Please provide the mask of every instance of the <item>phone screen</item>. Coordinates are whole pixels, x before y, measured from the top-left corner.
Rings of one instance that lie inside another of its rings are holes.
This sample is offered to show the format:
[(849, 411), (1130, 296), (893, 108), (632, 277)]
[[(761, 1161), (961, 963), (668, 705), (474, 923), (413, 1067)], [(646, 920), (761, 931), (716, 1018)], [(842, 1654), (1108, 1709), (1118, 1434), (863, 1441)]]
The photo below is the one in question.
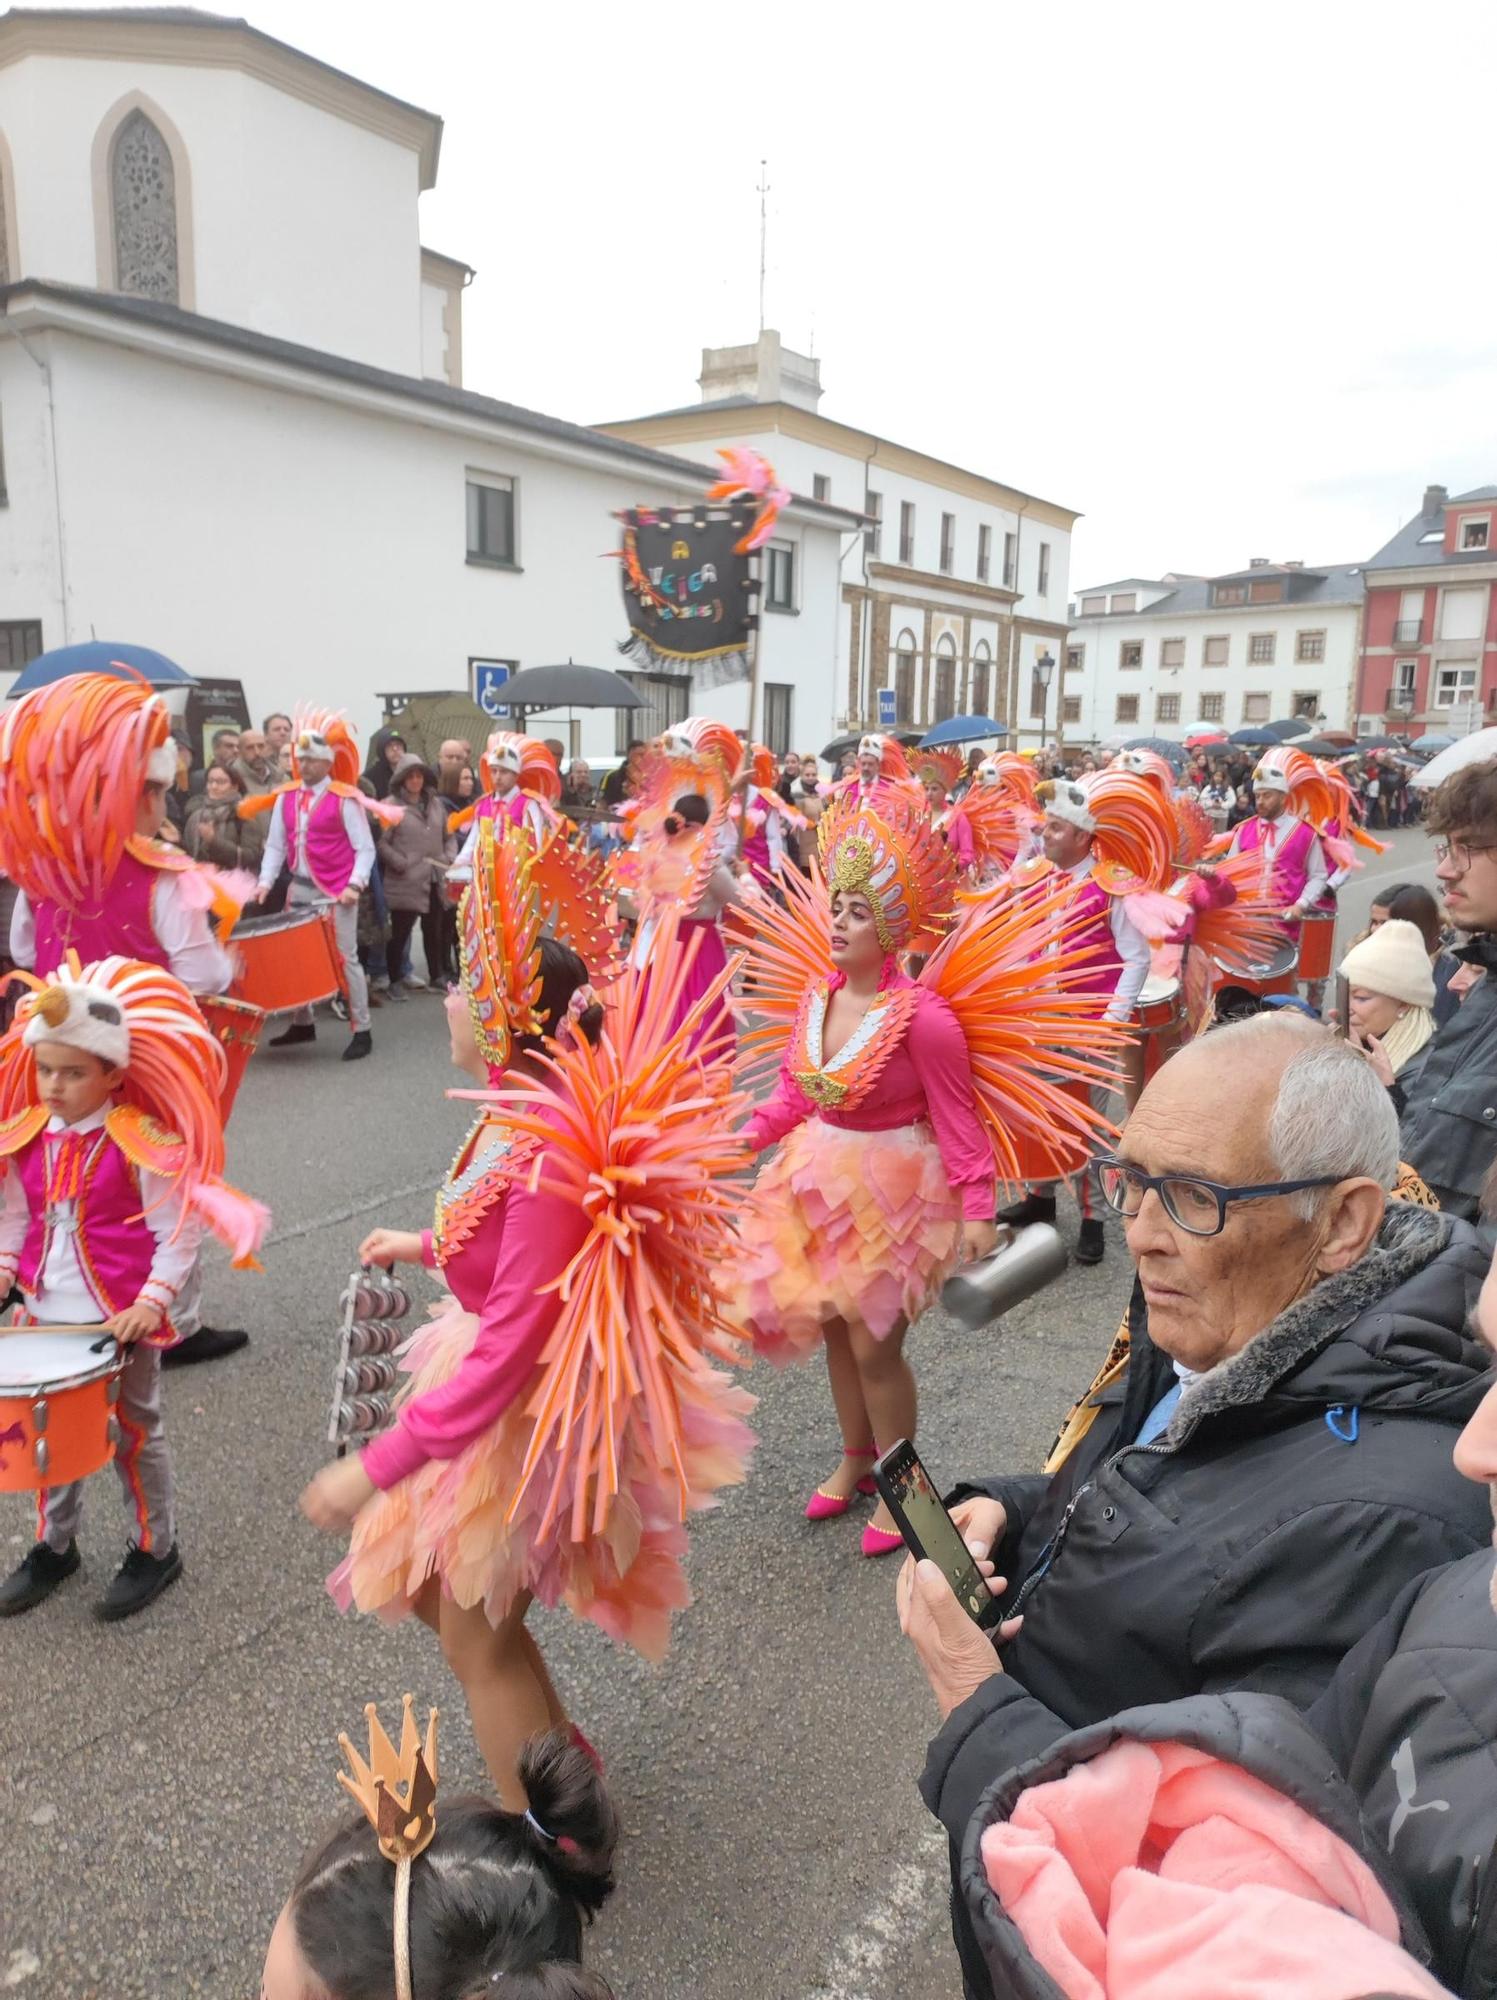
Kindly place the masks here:
[(997, 1604), (960, 1532), (946, 1510), (921, 1460), (907, 1440), (899, 1443), (875, 1465), (875, 1479), (887, 1504), (896, 1517), (907, 1545), (915, 1555), (935, 1562), (947, 1579), (964, 1610), (980, 1625), (990, 1622)]

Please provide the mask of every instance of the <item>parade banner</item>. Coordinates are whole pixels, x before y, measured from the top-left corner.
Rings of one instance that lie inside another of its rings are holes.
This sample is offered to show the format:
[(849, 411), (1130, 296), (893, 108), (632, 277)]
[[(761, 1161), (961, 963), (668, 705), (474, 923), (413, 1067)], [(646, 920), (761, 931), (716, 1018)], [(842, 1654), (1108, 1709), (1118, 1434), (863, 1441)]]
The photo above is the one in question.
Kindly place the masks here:
[(781, 508), (792, 496), (778, 486), (772, 466), (756, 452), (735, 448), (720, 450), (725, 477), (710, 489), (704, 505), (687, 509), (632, 509), (620, 514), (625, 539), (619, 554), (629, 633), (619, 650), (643, 666), (678, 672), (687, 668), (698, 686), (707, 689), (752, 677), (753, 637), (759, 626), (757, 552), (768, 539)]

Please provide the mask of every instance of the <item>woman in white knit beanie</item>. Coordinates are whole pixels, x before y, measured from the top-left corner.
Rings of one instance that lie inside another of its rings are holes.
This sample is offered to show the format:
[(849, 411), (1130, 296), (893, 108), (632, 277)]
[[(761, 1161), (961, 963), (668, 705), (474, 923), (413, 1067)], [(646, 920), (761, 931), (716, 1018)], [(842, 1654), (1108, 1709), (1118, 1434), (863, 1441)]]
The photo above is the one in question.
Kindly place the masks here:
[(1391, 918), (1353, 947), (1340, 962), (1339, 974), (1348, 981), (1350, 1030), (1374, 1069), (1397, 1100), (1410, 1083), (1436, 1026), (1432, 1012), (1436, 983), (1423, 935), (1413, 923)]

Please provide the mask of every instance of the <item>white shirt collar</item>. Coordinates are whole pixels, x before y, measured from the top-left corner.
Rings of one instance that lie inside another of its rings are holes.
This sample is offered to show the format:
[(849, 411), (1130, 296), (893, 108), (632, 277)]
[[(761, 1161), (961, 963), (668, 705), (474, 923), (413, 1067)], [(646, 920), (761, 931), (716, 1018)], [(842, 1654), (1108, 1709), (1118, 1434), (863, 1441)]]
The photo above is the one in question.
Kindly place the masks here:
[(70, 1131), (80, 1134), (88, 1134), (103, 1128), (109, 1112), (113, 1107), (112, 1103), (107, 1103), (94, 1113), (70, 1126), (58, 1115), (51, 1116), (45, 1129), (49, 1135)]

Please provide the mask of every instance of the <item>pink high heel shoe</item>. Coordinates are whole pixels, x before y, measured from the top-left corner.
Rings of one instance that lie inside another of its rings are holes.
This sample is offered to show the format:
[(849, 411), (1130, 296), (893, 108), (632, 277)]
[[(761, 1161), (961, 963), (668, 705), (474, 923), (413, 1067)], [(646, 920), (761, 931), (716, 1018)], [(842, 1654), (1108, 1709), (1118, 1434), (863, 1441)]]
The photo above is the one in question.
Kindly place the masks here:
[[(840, 1517), (846, 1514), (851, 1504), (851, 1497), (827, 1493), (824, 1489), (816, 1489), (804, 1509), (805, 1519), (819, 1521)], [(856, 1481), (854, 1493), (867, 1497), (873, 1496), (877, 1490), (871, 1474), (865, 1474)], [(845, 1451), (844, 1456), (855, 1460), (876, 1457), (877, 1449), (876, 1443), (865, 1450)]]
[(863, 1529), (861, 1540), (861, 1554), (866, 1558), (875, 1558), (893, 1553), (904, 1548), (902, 1536), (898, 1532), (892, 1533), (881, 1530), (870, 1524)]

